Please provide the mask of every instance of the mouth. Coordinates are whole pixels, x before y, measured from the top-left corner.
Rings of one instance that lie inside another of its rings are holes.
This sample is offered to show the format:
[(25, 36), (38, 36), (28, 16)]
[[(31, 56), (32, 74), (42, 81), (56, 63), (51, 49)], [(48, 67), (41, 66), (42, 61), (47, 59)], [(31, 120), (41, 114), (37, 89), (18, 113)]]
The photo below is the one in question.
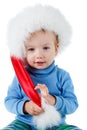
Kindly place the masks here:
[(35, 62), (35, 64), (39, 65), (37, 66), (41, 66), (46, 62), (37, 61), (39, 62)]

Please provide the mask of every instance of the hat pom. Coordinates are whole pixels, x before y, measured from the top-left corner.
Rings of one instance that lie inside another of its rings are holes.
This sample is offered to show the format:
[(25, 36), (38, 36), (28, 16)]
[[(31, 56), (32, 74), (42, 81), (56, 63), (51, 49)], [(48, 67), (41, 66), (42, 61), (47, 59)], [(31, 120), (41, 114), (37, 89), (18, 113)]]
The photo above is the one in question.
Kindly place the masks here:
[(42, 97), (42, 106), (44, 109), (46, 111), (38, 115), (33, 117), (33, 121), (37, 128), (41, 129), (42, 130), (47, 129), (45, 128), (50, 128), (54, 126), (58, 126), (59, 125), (61, 120), (61, 116), (59, 112), (57, 111), (55, 107), (50, 105), (46, 103), (44, 99)]

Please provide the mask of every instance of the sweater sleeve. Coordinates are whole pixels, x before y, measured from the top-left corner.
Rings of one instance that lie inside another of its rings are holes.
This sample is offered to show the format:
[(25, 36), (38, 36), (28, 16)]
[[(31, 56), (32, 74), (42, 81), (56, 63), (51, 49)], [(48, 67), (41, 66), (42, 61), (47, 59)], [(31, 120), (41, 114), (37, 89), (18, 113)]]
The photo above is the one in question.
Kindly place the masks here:
[(64, 115), (73, 113), (77, 108), (78, 106), (78, 102), (76, 96), (74, 92), (74, 87), (70, 76), (68, 72), (64, 71), (62, 71), (61, 75), (59, 77), (59, 83), (61, 94), (57, 96), (55, 96), (56, 98), (56, 102), (55, 106), (58, 111)]
[(16, 77), (14, 77), (14, 78), (11, 85), (9, 86), (6, 98), (5, 98), (4, 102), (7, 109), (9, 111), (17, 115), (20, 114), (24, 114), (23, 111), (23, 106), (26, 100), (29, 100), (27, 96), (23, 93), (23, 90), (22, 90)]

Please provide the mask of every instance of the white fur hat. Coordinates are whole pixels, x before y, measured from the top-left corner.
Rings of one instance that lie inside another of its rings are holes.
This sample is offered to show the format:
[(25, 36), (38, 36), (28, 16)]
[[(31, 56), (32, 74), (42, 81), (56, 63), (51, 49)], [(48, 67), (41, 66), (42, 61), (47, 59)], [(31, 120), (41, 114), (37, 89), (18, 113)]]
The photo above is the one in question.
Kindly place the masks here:
[(10, 54), (19, 58), (23, 59), (25, 56), (25, 48), (24, 44), (27, 37), (32, 33), (41, 29), (41, 28), (45, 29), (49, 31), (54, 31), (59, 37), (59, 52), (65, 48), (70, 42), (72, 32), (70, 24), (69, 24), (65, 18), (60, 12), (59, 10), (50, 6), (35, 5), (35, 6), (26, 8), (12, 19), (10, 21), (8, 25), (8, 46), (10, 50)]

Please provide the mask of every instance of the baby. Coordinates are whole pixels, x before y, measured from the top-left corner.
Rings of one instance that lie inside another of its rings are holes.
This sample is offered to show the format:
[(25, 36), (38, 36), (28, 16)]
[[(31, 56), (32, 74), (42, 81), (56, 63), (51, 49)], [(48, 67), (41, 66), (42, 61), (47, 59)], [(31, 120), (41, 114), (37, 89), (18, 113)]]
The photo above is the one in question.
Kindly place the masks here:
[[(74, 87), (70, 76), (68, 72), (63, 69), (58, 67), (55, 63), (55, 58), (60, 51), (62, 51), (64, 47), (66, 47), (70, 41), (71, 33), (71, 28), (70, 26), (64, 17), (59, 11), (59, 10), (54, 8), (50, 6), (46, 6), (36, 5), (37, 6), (25, 8), (23, 12), (22, 12), (17, 15), (10, 23), (9, 29), (9, 33), (8, 38), (9, 38), (8, 43), (10, 50), (10, 54), (17, 57), (27, 64), (25, 68), (26, 70), (30, 76), (34, 84), (34, 90), (38, 92), (41, 98), (45, 100), (45, 103), (51, 106), (52, 106), (60, 113), (61, 117), (61, 121), (52, 127), (48, 126), (45, 130), (60, 130), (64, 129), (65, 130), (69, 129), (72, 130), (76, 129), (81, 130), (75, 126), (70, 125), (66, 124), (65, 119), (66, 119), (66, 115), (75, 112), (75, 111), (78, 107), (78, 102), (76, 96), (74, 92)], [(33, 115), (34, 116), (38, 116), (45, 112), (45, 111), (44, 107), (40, 107), (29, 98), (24, 92), (16, 76), (15, 76), (12, 82), (12, 83), (8, 89), (7, 97), (5, 99), (5, 105), (8, 110), (13, 113), (17, 115), (15, 120), (9, 125), (2, 130), (12, 130), (16, 129), (21, 130), (38, 130), (38, 128), (34, 123), (32, 120)], [(46, 115), (49, 116), (51, 115)]]

